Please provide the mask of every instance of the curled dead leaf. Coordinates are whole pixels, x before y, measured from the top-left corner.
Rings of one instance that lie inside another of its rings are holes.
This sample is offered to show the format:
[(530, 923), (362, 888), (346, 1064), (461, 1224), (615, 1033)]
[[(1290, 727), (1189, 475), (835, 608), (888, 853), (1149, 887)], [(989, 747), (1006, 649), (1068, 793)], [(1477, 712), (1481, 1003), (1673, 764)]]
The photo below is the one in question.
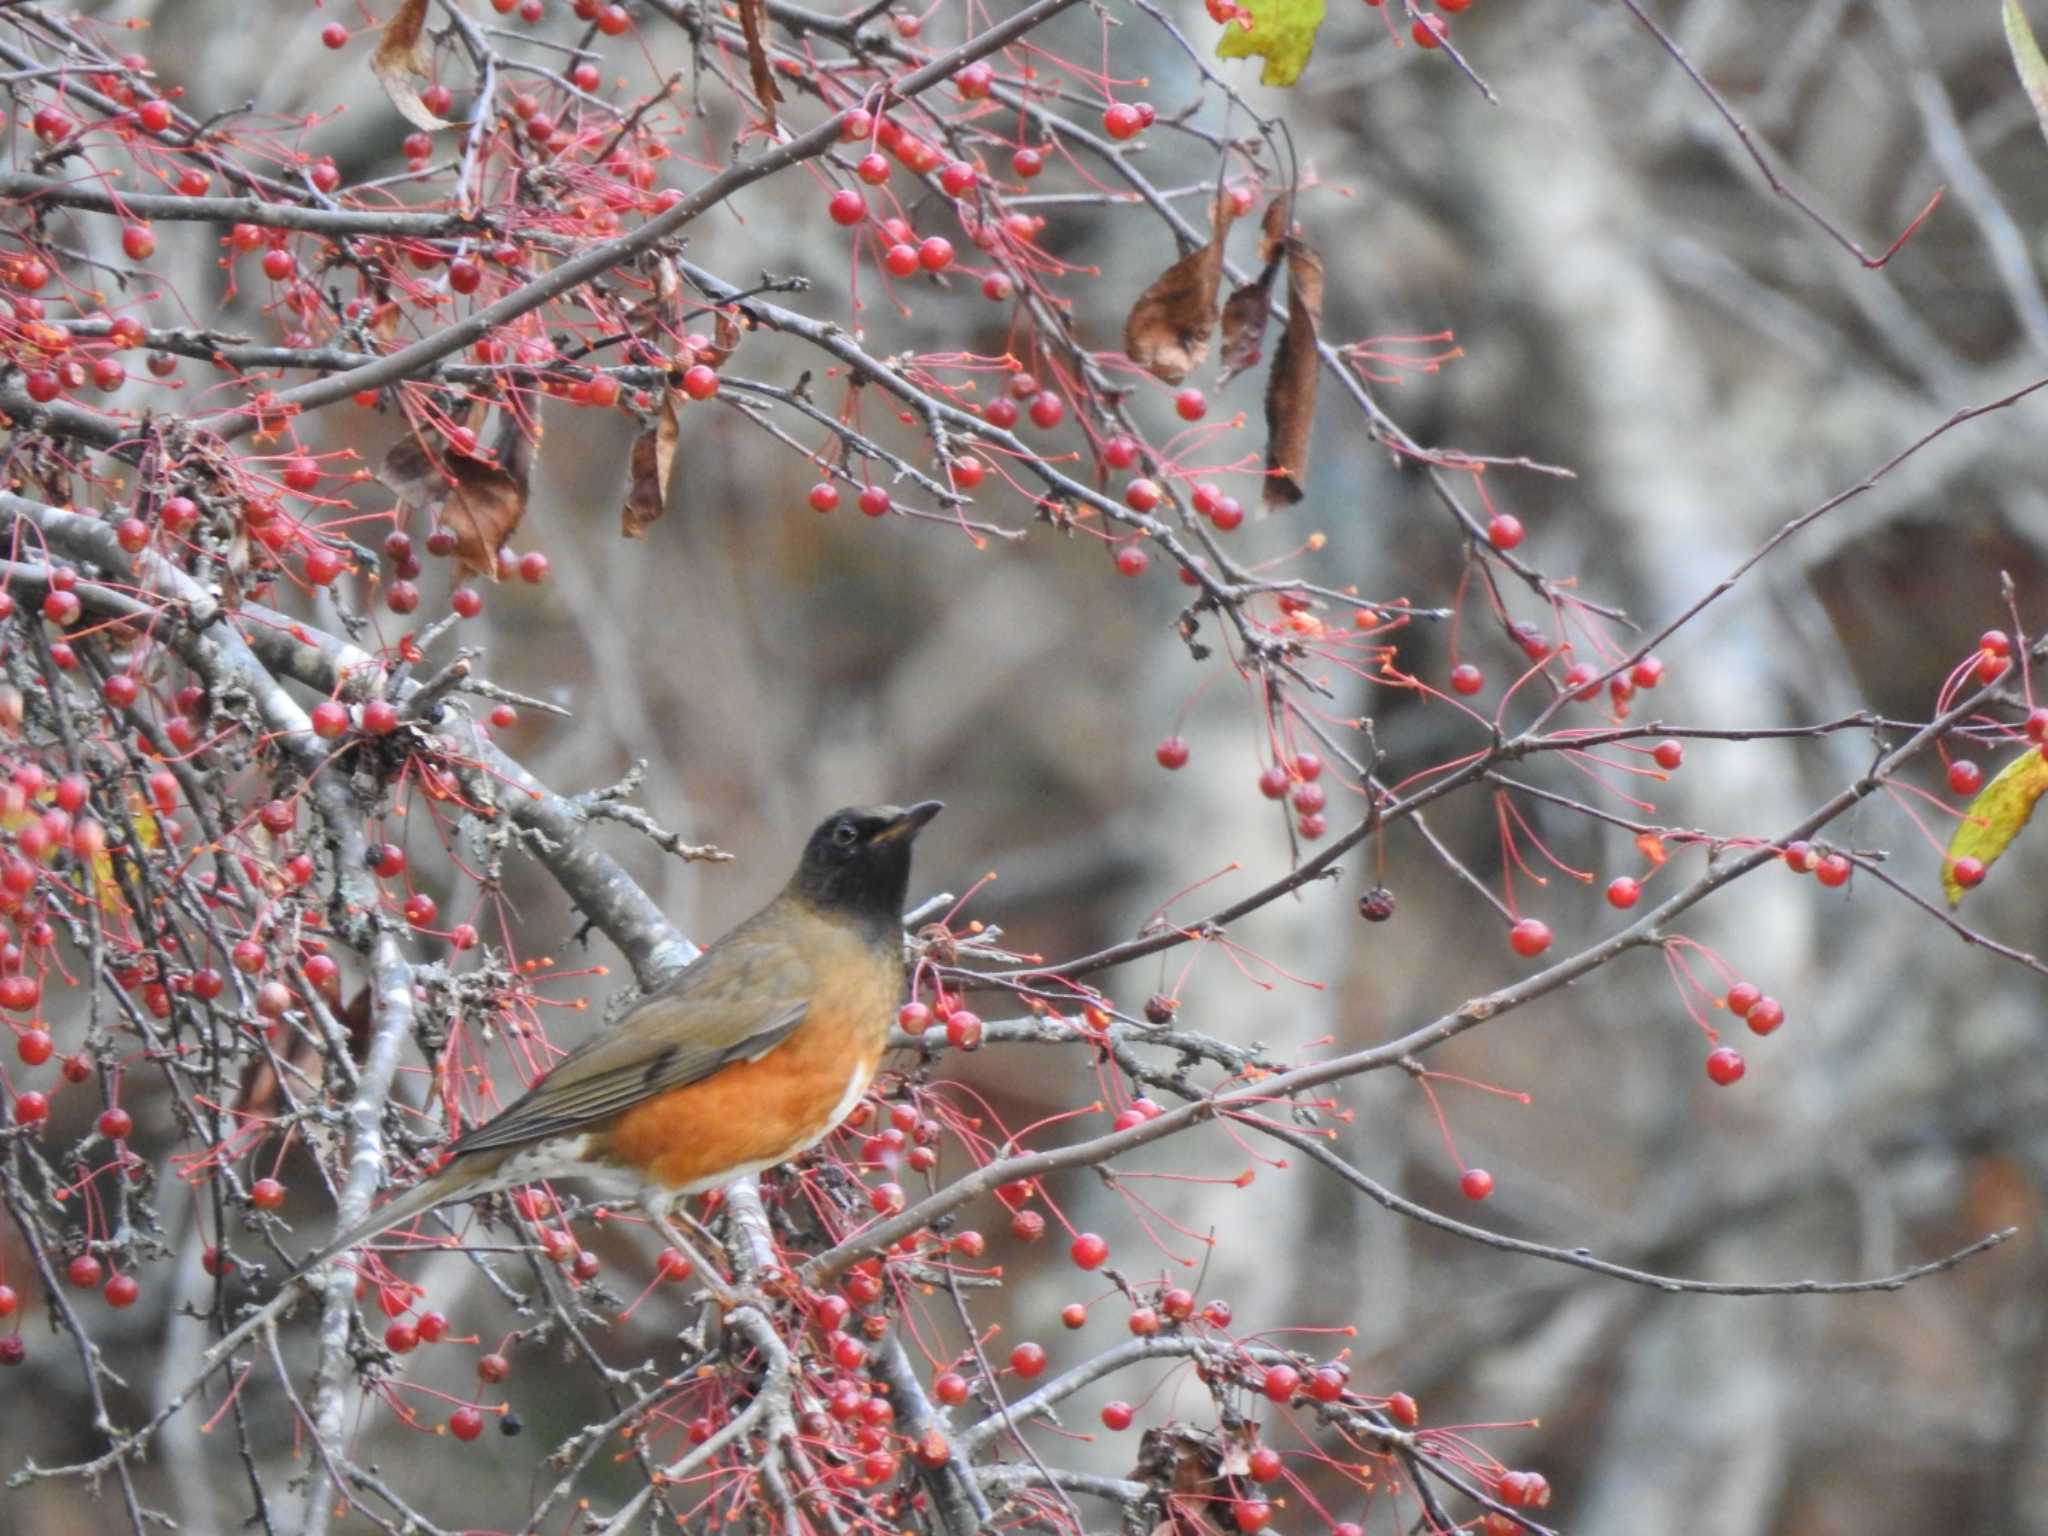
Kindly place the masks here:
[(715, 369), (723, 366), (736, 350), (746, 331), (736, 313), (728, 309), (719, 309), (715, 315), (713, 344), (709, 347), (696, 350), (694, 361)]
[(784, 100), (774, 79), (765, 41), (766, 0), (740, 0), (739, 8), (741, 25), (747, 52), (751, 82), (756, 99), (765, 114), (771, 133), (777, 129), (776, 105)]
[(491, 459), (460, 454), (444, 442), (431, 452), (417, 437), (406, 438), (390, 449), (377, 477), (400, 497), (409, 512), (417, 512), (430, 526), (444, 528), (456, 536), (455, 558), (463, 569), (497, 579), (497, 555), (518, 528), (527, 506), (534, 439), (512, 413), (503, 414)]
[(452, 125), (426, 107), (413, 80), (431, 76), (422, 38), (429, 0), (405, 0), (387, 21), (369, 65), (394, 106), (413, 126), (430, 131)]
[(677, 444), (679, 425), (673, 390), (664, 390), (654, 423), (636, 437), (630, 455), (628, 487), (622, 514), (622, 534), (629, 538), (643, 537), (647, 529), (664, 514)]
[(1126, 355), (1167, 384), (1179, 385), (1207, 356), (1217, 320), (1217, 301), (1222, 276), (1225, 239), (1234, 216), (1232, 199), (1220, 193), (1212, 210), (1212, 235), (1207, 243), (1177, 260), (1143, 293), (1128, 315), (1123, 336)]
[(1317, 336), (1323, 299), (1324, 273), (1320, 259), (1303, 241), (1290, 237), (1284, 245), (1288, 285), (1288, 320), (1269, 375), (1265, 400), (1268, 432), (1264, 501), (1267, 506), (1298, 503), (1305, 494), (1303, 487), (1320, 372)]

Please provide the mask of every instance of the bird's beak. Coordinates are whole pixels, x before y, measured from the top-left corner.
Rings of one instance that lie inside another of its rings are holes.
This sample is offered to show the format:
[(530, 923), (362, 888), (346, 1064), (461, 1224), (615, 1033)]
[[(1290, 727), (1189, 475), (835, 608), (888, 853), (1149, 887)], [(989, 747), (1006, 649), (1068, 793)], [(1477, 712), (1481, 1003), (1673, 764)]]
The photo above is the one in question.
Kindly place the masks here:
[(929, 800), (909, 807), (903, 810), (870, 839), (871, 843), (884, 844), (913, 837), (943, 809), (943, 801)]

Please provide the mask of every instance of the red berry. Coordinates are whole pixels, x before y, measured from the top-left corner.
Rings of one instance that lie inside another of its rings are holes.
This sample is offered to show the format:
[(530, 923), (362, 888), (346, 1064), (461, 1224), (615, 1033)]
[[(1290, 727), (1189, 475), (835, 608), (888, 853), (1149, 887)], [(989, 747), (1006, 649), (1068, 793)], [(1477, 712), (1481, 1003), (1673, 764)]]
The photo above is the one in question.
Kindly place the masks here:
[(1131, 104), (1119, 102), (1110, 106), (1103, 115), (1103, 128), (1112, 139), (1125, 140), (1132, 138), (1142, 130), (1142, 118), (1137, 108)]
[(1654, 689), (1661, 680), (1664, 669), (1663, 663), (1655, 657), (1646, 657), (1631, 668), (1630, 679), (1638, 689)]
[(284, 1204), (286, 1196), (285, 1186), (275, 1178), (266, 1177), (256, 1181), (250, 1188), (250, 1199), (252, 1204), (263, 1211), (276, 1210)]
[(1008, 275), (998, 272), (984, 277), (982, 284), (982, 291), (985, 298), (993, 302), (1006, 302), (1014, 296), (1014, 285)]
[(906, 243), (898, 243), (890, 246), (884, 254), (883, 264), (893, 277), (906, 278), (913, 276), (920, 270), (919, 254), (917, 248)]
[(1263, 1393), (1271, 1401), (1282, 1404), (1291, 1402), (1300, 1385), (1300, 1373), (1292, 1366), (1282, 1364), (1269, 1367), (1265, 1371), (1260, 1385)]
[(1070, 1251), (1073, 1261), (1077, 1267), (1086, 1270), (1096, 1269), (1107, 1260), (1109, 1252), (1107, 1241), (1095, 1233), (1082, 1233), (1074, 1239)]
[(1470, 1200), (1481, 1201), (1487, 1198), (1494, 1188), (1494, 1178), (1487, 1170), (1474, 1168), (1466, 1170), (1461, 1177), (1460, 1186), (1462, 1193)]
[(1750, 1005), (1744, 1016), (1751, 1031), (1760, 1036), (1771, 1034), (1782, 1024), (1785, 1016), (1782, 1005), (1775, 999), (1767, 996), (1760, 996)]
[(100, 1285), (104, 1271), (100, 1260), (89, 1252), (73, 1256), (67, 1267), (67, 1281), (80, 1290), (95, 1289)]
[(19, 1334), (0, 1337), (0, 1366), (17, 1367), (25, 1361), (27, 1354), (26, 1340)]
[(502, 1383), (510, 1373), (510, 1361), (501, 1354), (493, 1352), (480, 1356), (475, 1367), (480, 1380), (488, 1384)]
[(481, 1433), (483, 1426), (483, 1415), (479, 1409), (471, 1405), (463, 1405), (452, 1413), (448, 1422), (449, 1431), (456, 1438), (465, 1442), (474, 1441)]
[(1155, 758), (1162, 767), (1176, 771), (1188, 762), (1190, 755), (1188, 743), (1177, 735), (1164, 738), (1155, 749)]
[(1652, 755), (1658, 766), (1668, 771), (1675, 770), (1683, 763), (1684, 751), (1682, 744), (1674, 740), (1667, 740), (1658, 744), (1654, 749)]
[(1028, 409), (1031, 420), (1039, 429), (1050, 430), (1059, 425), (1065, 414), (1065, 403), (1058, 395), (1050, 391), (1037, 393), (1031, 400)]
[(1015, 426), (1019, 418), (1019, 412), (1013, 401), (999, 398), (990, 402), (983, 410), (984, 419), (993, 426), (1006, 431)]
[(1457, 693), (1468, 696), (1478, 693), (1484, 685), (1484, 675), (1478, 667), (1469, 663), (1461, 663), (1452, 669), (1449, 679), (1452, 689)]
[(1416, 19), (1411, 29), (1411, 35), (1418, 46), (1427, 49), (1437, 48), (1448, 34), (1448, 24), (1438, 15), (1423, 15)]
[(154, 255), (157, 245), (156, 238), (148, 224), (132, 223), (124, 226), (122, 233), (122, 244), (124, 252), (131, 260), (143, 261)]
[(828, 203), (828, 212), (834, 221), (843, 226), (852, 226), (860, 223), (867, 217), (867, 206), (865, 200), (859, 192), (850, 188), (844, 188), (833, 192)]
[(701, 401), (709, 398), (718, 392), (719, 382), (717, 373), (711, 368), (702, 364), (696, 364), (685, 371), (682, 380), (682, 388), (691, 399)]
[(1524, 527), (1518, 519), (1508, 514), (1498, 514), (1489, 521), (1487, 528), (1487, 540), (1496, 550), (1508, 551), (1517, 547), (1525, 537)]
[(1032, 1342), (1025, 1342), (1016, 1346), (1010, 1354), (1010, 1367), (1021, 1377), (1029, 1379), (1041, 1374), (1047, 1362), (1046, 1353), (1042, 1346)]
[(1745, 1074), (1746, 1065), (1741, 1055), (1730, 1047), (1720, 1047), (1709, 1053), (1706, 1063), (1707, 1073), (1712, 1082), (1720, 1086), (1730, 1086)]
[(1063, 1307), (1060, 1315), (1063, 1326), (1070, 1330), (1078, 1330), (1087, 1324), (1087, 1307), (1077, 1302), (1070, 1303)]
[(841, 498), (838, 487), (830, 482), (821, 482), (812, 486), (808, 495), (809, 505), (818, 513), (828, 513), (838, 506)]
[(46, 1095), (37, 1090), (26, 1090), (16, 1096), (13, 1109), (14, 1123), (25, 1125), (40, 1123), (48, 1117), (48, 1100)]
[(122, 1107), (114, 1106), (103, 1111), (96, 1122), (99, 1134), (109, 1140), (124, 1140), (132, 1133), (134, 1124), (132, 1115)]
[(1524, 918), (1514, 924), (1510, 931), (1510, 943), (1515, 952), (1525, 958), (1532, 958), (1541, 954), (1550, 947), (1552, 935), (1547, 926), (1538, 919)]
[[(1114, 470), (1128, 469), (1136, 462), (1138, 455), (1138, 444), (1131, 438), (1120, 435), (1110, 439), (1103, 445), (1102, 458), (1105, 466)], [(2048, 715), (2048, 710), (2043, 710), (2044, 715)]]
[(321, 30), (321, 40), (327, 48), (337, 50), (346, 47), (350, 35), (347, 27), (339, 23), (330, 23)]
[(954, 258), (954, 249), (950, 242), (942, 237), (933, 236), (921, 241), (917, 251), (919, 262), (924, 270), (935, 273), (943, 271), (950, 266)]
[(1128, 1315), (1127, 1323), (1130, 1331), (1134, 1336), (1143, 1337), (1153, 1336), (1159, 1331), (1161, 1324), (1157, 1311), (1152, 1306), (1138, 1306)]
[(415, 1349), (420, 1341), (418, 1331), (412, 1324), (401, 1321), (395, 1321), (387, 1327), (384, 1342), (392, 1352), (401, 1354), (408, 1353)]
[(399, 722), (398, 709), (389, 701), (381, 698), (371, 700), (363, 706), (362, 715), (363, 729), (373, 735), (386, 735), (397, 729)]
[(1618, 909), (1632, 908), (1639, 901), (1641, 892), (1640, 882), (1630, 877), (1623, 876), (1613, 879), (1607, 887), (1606, 896), (1610, 905)]
[(1113, 1431), (1122, 1431), (1128, 1429), (1134, 1420), (1134, 1411), (1130, 1404), (1119, 1399), (1105, 1405), (1101, 1412), (1101, 1420), (1105, 1427)]
[(1397, 1392), (1388, 1397), (1386, 1406), (1388, 1414), (1398, 1425), (1412, 1429), (1419, 1424), (1419, 1405), (1412, 1396), (1404, 1392)]
[(879, 518), (885, 515), (891, 510), (892, 498), (887, 490), (879, 486), (870, 485), (862, 489), (857, 499), (859, 510), (865, 515), (872, 518)]
[(1951, 872), (1956, 883), (1963, 888), (1972, 888), (1980, 884), (1985, 877), (1986, 871), (1985, 865), (1981, 861), (1974, 858), (1965, 857), (1955, 861), (1951, 868)]
[(2002, 631), (1993, 629), (1985, 632), (1980, 636), (1978, 644), (1981, 651), (1988, 655), (1999, 657), (2008, 657), (2012, 649), (2010, 637)]
[(1178, 415), (1183, 419), (1191, 422), (1200, 420), (1207, 414), (1207, 401), (1202, 391), (1194, 388), (1187, 388), (1180, 391), (1175, 398), (1175, 408)]
[(1730, 1014), (1739, 1018), (1746, 1017), (1762, 995), (1759, 988), (1748, 982), (1738, 982), (1729, 988), (1725, 1001)]
[(1273, 1481), (1281, 1475), (1282, 1463), (1279, 1454), (1270, 1447), (1261, 1445), (1253, 1449), (1248, 1459), (1247, 1473), (1254, 1482), (1264, 1483)]
[(336, 739), (346, 731), (348, 724), (348, 712), (345, 706), (334, 700), (327, 700), (316, 706), (311, 713), (312, 727), (316, 735), (324, 739)]
[(1947, 773), (1948, 784), (1952, 792), (1961, 795), (1974, 795), (1981, 787), (1983, 780), (1982, 770), (1974, 761), (1959, 759), (1949, 765)]
[[(1030, 1242), (1042, 1237), (1045, 1227), (1044, 1217), (1036, 1211), (1027, 1209), (1015, 1212), (1011, 1220), (1012, 1235), (1021, 1241)], [(949, 1020), (949, 1039), (952, 1025)]]
[(1115, 556), (1115, 563), (1119, 571), (1127, 577), (1136, 577), (1142, 575), (1149, 565), (1149, 557), (1143, 547), (1136, 543), (1128, 543), (1119, 547)]
[(2035, 707), (2029, 711), (2024, 724), (2024, 731), (2029, 740), (2039, 744), (2048, 740), (2048, 707)]
[(1849, 859), (1840, 853), (1830, 853), (1823, 857), (1815, 870), (1816, 879), (1823, 885), (1832, 888), (1842, 887), (1849, 881), (1853, 867)]
[(121, 1309), (130, 1306), (138, 1299), (140, 1291), (139, 1284), (133, 1276), (125, 1273), (116, 1273), (108, 1278), (103, 1294), (110, 1307)]
[(1785, 847), (1783, 854), (1784, 863), (1796, 874), (1805, 874), (1813, 872), (1819, 863), (1819, 857), (1805, 840), (1796, 840)]

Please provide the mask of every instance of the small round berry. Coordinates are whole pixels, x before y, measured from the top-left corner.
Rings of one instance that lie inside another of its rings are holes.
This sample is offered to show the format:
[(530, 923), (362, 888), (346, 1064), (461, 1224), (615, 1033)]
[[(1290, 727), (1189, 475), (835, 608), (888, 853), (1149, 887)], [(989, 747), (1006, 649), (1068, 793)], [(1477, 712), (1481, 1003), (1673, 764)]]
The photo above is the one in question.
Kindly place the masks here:
[(1520, 520), (1509, 514), (1497, 514), (1487, 524), (1487, 537), (1491, 547), (1503, 552), (1512, 550), (1521, 544), (1525, 536), (1525, 530)]
[(27, 1356), (26, 1340), (19, 1334), (0, 1337), (0, 1366), (10, 1367), (18, 1367), (24, 1362)]
[(1010, 1357), (1010, 1366), (1020, 1377), (1031, 1379), (1042, 1373), (1047, 1363), (1047, 1355), (1043, 1347), (1033, 1342), (1024, 1342), (1013, 1348)]
[(867, 205), (859, 192), (850, 188), (842, 188), (833, 193), (828, 202), (828, 212), (833, 221), (843, 226), (852, 226), (863, 222), (867, 215)]
[(1983, 777), (1981, 768), (1973, 760), (1959, 759), (1950, 764), (1947, 771), (1947, 781), (1952, 792), (1961, 795), (1973, 795), (1982, 787)]
[(1749, 982), (1737, 982), (1729, 988), (1725, 1000), (1728, 1010), (1733, 1017), (1746, 1018), (1762, 995), (1759, 988)]
[(1190, 746), (1182, 737), (1175, 735), (1163, 739), (1155, 749), (1155, 758), (1162, 767), (1171, 770), (1177, 770), (1186, 765), (1190, 757)]
[(1175, 397), (1175, 410), (1182, 419), (1191, 422), (1201, 420), (1207, 413), (1208, 407), (1205, 395), (1200, 390), (1193, 387), (1180, 390)]
[(1391, 889), (1377, 885), (1360, 896), (1359, 901), (1360, 916), (1366, 921), (1376, 923), (1388, 921), (1396, 912), (1396, 898)]
[(1796, 840), (1786, 846), (1782, 855), (1785, 865), (1796, 874), (1802, 875), (1814, 872), (1821, 858), (1805, 840)]
[(1730, 1047), (1720, 1047), (1709, 1053), (1706, 1063), (1707, 1073), (1711, 1081), (1720, 1086), (1729, 1086), (1739, 1080), (1746, 1072), (1746, 1065), (1741, 1055)]
[(966, 161), (954, 160), (943, 167), (940, 173), (941, 187), (951, 196), (960, 197), (974, 186), (976, 179), (975, 168)]
[(1028, 412), (1033, 423), (1042, 430), (1050, 430), (1058, 426), (1064, 418), (1066, 408), (1061, 396), (1046, 390), (1033, 396), (1029, 404)]
[(28, 1090), (17, 1094), (13, 1108), (13, 1119), (16, 1124), (25, 1125), (38, 1124), (47, 1119), (49, 1108), (47, 1096), (38, 1090)]
[(1118, 1432), (1128, 1429), (1134, 1420), (1134, 1410), (1130, 1404), (1119, 1399), (1105, 1405), (1101, 1412), (1101, 1420), (1106, 1428)]
[(1266, 1368), (1259, 1387), (1267, 1398), (1275, 1403), (1284, 1404), (1291, 1402), (1300, 1386), (1301, 1380), (1300, 1372), (1290, 1365), (1281, 1364)]
[(879, 518), (885, 515), (891, 510), (892, 500), (889, 492), (882, 487), (870, 485), (862, 489), (857, 499), (859, 510), (865, 515), (872, 518)]
[(81, 1290), (96, 1289), (102, 1281), (104, 1270), (100, 1260), (89, 1252), (73, 1256), (67, 1267), (67, 1279), (72, 1286)]
[(1783, 1007), (1776, 999), (1766, 996), (1759, 996), (1743, 1016), (1752, 1032), (1760, 1036), (1768, 1035), (1781, 1026), (1785, 1016)]
[(1460, 1190), (1471, 1201), (1484, 1201), (1493, 1191), (1495, 1182), (1491, 1173), (1483, 1169), (1472, 1168), (1465, 1171), (1460, 1178)]
[(1140, 477), (1132, 480), (1125, 488), (1124, 501), (1133, 510), (1148, 513), (1158, 506), (1163, 494), (1158, 484), (1151, 479)]
[(919, 263), (925, 271), (936, 273), (946, 270), (954, 260), (954, 248), (948, 240), (939, 236), (931, 236), (922, 241), (917, 249)]
[(1951, 873), (1956, 884), (1964, 889), (1973, 888), (1982, 883), (1986, 873), (1986, 868), (1982, 861), (1968, 856), (1956, 860), (1951, 867)]
[(279, 1209), (286, 1201), (286, 1188), (278, 1179), (266, 1177), (256, 1181), (250, 1188), (250, 1201), (256, 1208), (268, 1211)]
[(1143, 547), (1136, 543), (1128, 543), (1119, 547), (1114, 557), (1117, 568), (1123, 575), (1134, 578), (1142, 575), (1149, 565), (1149, 556)]
[(1139, 446), (1135, 440), (1127, 436), (1119, 435), (1105, 442), (1102, 451), (1102, 459), (1105, 466), (1113, 470), (1123, 470), (1132, 467), (1137, 462)]
[(1452, 669), (1448, 680), (1454, 692), (1468, 696), (1478, 693), (1484, 687), (1484, 675), (1478, 667), (1470, 663), (1461, 663)]
[(1279, 1454), (1270, 1447), (1261, 1445), (1253, 1449), (1248, 1459), (1247, 1473), (1254, 1482), (1263, 1483), (1272, 1482), (1281, 1475), (1282, 1463)]
[(1986, 631), (1980, 636), (1978, 644), (1980, 650), (1985, 654), (1998, 657), (2008, 657), (2011, 653), (2012, 645), (2010, 637), (2004, 632), (1995, 629)]
[(100, 1135), (111, 1141), (124, 1140), (133, 1132), (134, 1122), (131, 1113), (119, 1106), (112, 1106), (103, 1111), (97, 1120), (96, 1125)]
[(452, 1413), (448, 1422), (449, 1431), (456, 1438), (465, 1442), (474, 1441), (481, 1433), (483, 1426), (483, 1416), (479, 1409), (471, 1405), (462, 1405)]
[(1070, 1250), (1071, 1257), (1076, 1266), (1085, 1270), (1092, 1270), (1100, 1267), (1109, 1257), (1108, 1243), (1100, 1236), (1093, 1233), (1082, 1233), (1075, 1238)]
[(330, 23), (321, 30), (321, 40), (326, 47), (332, 50), (338, 50), (346, 47), (350, 36), (348, 28), (340, 23)]
[(1417, 46), (1426, 49), (1437, 49), (1448, 34), (1449, 26), (1440, 15), (1423, 15), (1417, 17), (1411, 29), (1411, 35)]
[(1853, 868), (1849, 858), (1839, 853), (1829, 853), (1822, 858), (1814, 872), (1817, 880), (1824, 886), (1838, 889), (1849, 881)]
[(1641, 893), (1640, 883), (1632, 877), (1620, 876), (1611, 881), (1606, 890), (1606, 898), (1611, 906), (1623, 910), (1631, 908), (1639, 901)]
[(1387, 1415), (1404, 1428), (1412, 1429), (1419, 1424), (1419, 1405), (1411, 1395), (1404, 1392), (1396, 1392), (1386, 1400)]
[(1548, 949), (1552, 941), (1552, 934), (1546, 924), (1537, 919), (1524, 918), (1514, 924), (1510, 931), (1510, 944), (1517, 954), (1525, 958), (1534, 958)]
[(1658, 744), (1653, 750), (1652, 757), (1659, 767), (1669, 771), (1675, 770), (1681, 766), (1684, 756), (1684, 749), (1680, 742), (1673, 740), (1666, 740)]
[(1655, 657), (1645, 657), (1631, 669), (1630, 679), (1637, 688), (1647, 690), (1655, 688), (1661, 680), (1664, 670), (1664, 664)]
[(702, 364), (696, 364), (685, 371), (681, 382), (683, 390), (691, 399), (701, 401), (709, 398), (718, 393), (720, 380), (714, 369)]
[(117, 1309), (123, 1309), (131, 1305), (139, 1298), (140, 1290), (139, 1282), (131, 1275), (126, 1273), (115, 1273), (107, 1279), (103, 1294), (108, 1305)]
[(1135, 106), (1128, 103), (1119, 102), (1111, 105), (1105, 112), (1102, 119), (1104, 131), (1113, 139), (1128, 140), (1142, 131), (1143, 123), (1141, 114)]

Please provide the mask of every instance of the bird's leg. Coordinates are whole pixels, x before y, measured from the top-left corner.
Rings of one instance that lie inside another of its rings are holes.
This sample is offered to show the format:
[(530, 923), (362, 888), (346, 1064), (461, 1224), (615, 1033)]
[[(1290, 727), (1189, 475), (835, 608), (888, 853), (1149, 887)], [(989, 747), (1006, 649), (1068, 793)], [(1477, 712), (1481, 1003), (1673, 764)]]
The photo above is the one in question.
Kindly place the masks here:
[(705, 1288), (725, 1310), (741, 1305), (744, 1299), (724, 1282), (720, 1270), (707, 1260), (676, 1223), (674, 1218), (680, 1216), (688, 1222), (687, 1216), (673, 1209), (673, 1197), (666, 1190), (644, 1197), (642, 1203), (650, 1218), (672, 1244), (690, 1263)]

